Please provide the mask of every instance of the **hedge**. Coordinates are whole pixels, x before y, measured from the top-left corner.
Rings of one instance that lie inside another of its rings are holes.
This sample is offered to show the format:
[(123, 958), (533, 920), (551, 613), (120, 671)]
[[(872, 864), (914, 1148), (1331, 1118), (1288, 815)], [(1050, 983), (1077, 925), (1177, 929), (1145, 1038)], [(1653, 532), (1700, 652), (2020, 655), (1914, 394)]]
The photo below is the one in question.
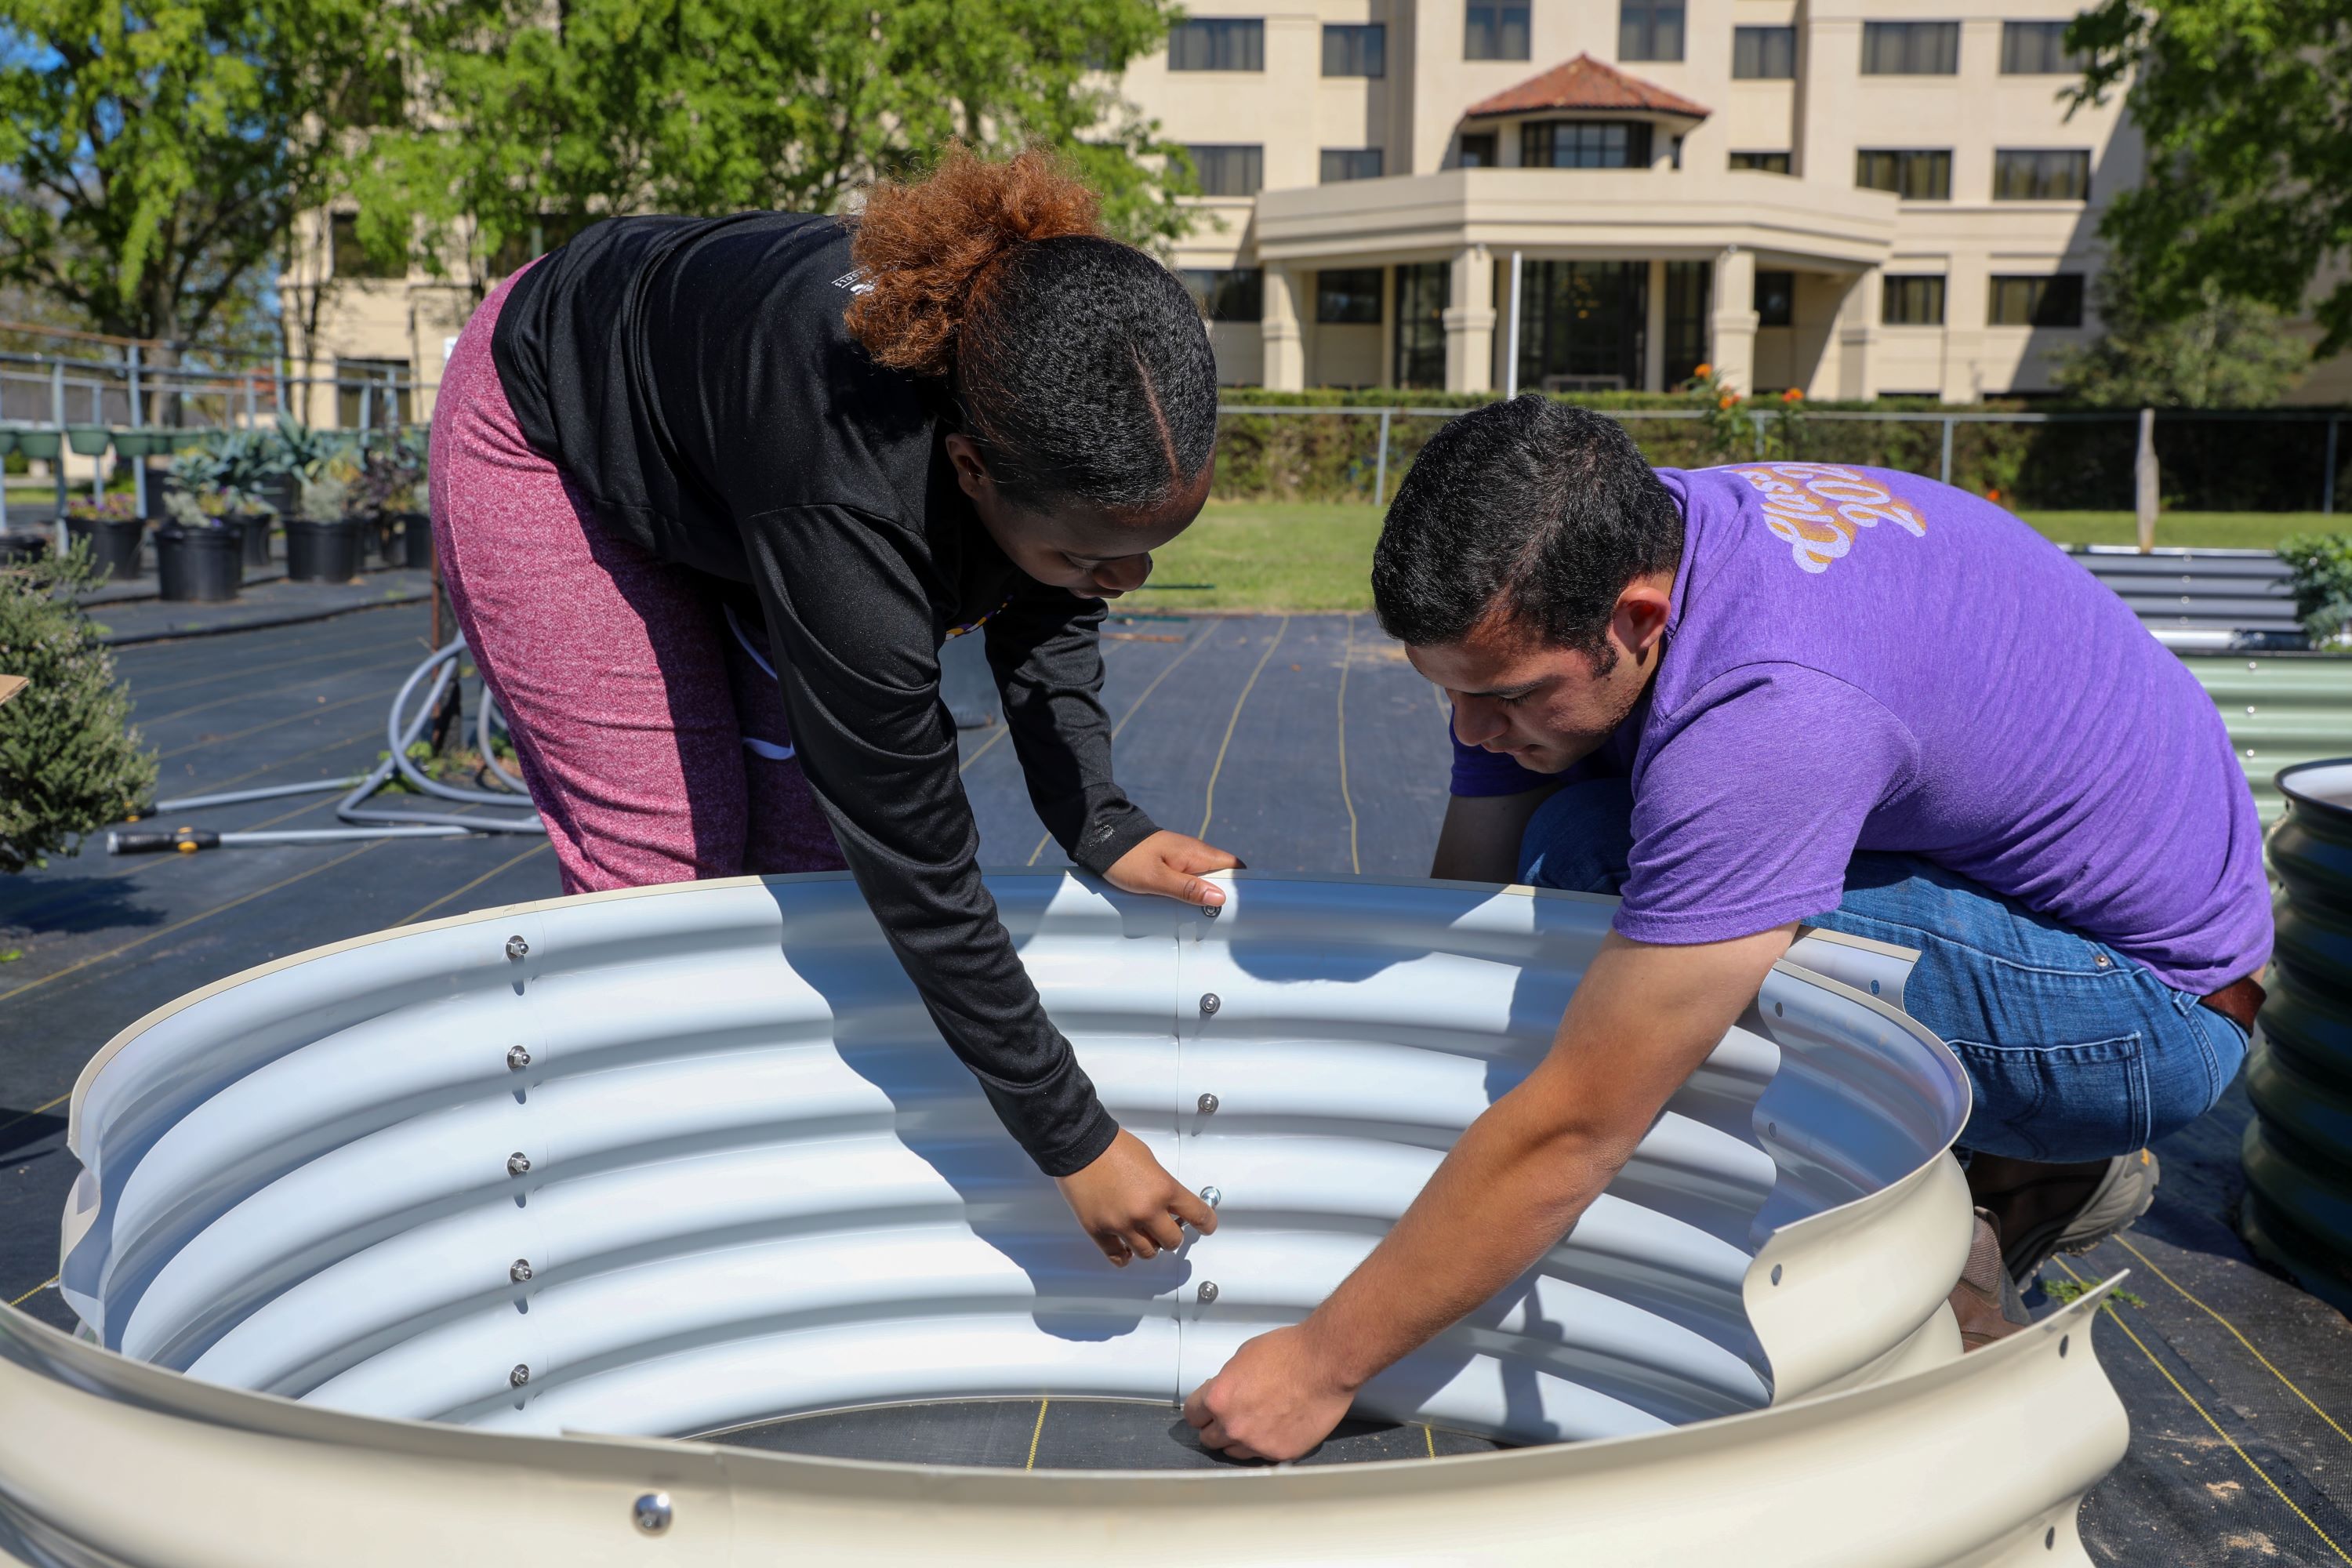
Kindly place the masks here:
[[(1215, 492), (1222, 500), (1372, 500), (1378, 474), (1378, 415), (1254, 414), (1249, 408), (1373, 407), (1465, 410), (1494, 401), (1490, 395), (1381, 389), (1270, 393), (1252, 388), (1225, 388)], [(2165, 506), (2172, 510), (2305, 511), (2320, 508), (2325, 471), (2326, 423), (2311, 417), (2252, 418), (2169, 411), (2159, 413), (2156, 437)], [(1954, 424), (1951, 479), (1956, 485), (2018, 507), (2059, 510), (2131, 510), (2137, 431), (2133, 411), (2101, 410), (2095, 418), (2030, 424)], [(2018, 401), (1945, 407), (1926, 400), (1801, 404), (1790, 413), (1768, 398), (1759, 411), (1765, 457), (1894, 468), (1934, 477), (1940, 471), (1944, 424), (1933, 416), (2021, 410)], [(1662, 467), (1692, 467), (1750, 459), (1758, 455), (1754, 439), (1727, 437), (1717, 421), (1642, 419), (1643, 412), (1696, 411), (1689, 395), (1617, 394), (1560, 399), (1621, 416), (1650, 462)], [(1451, 416), (1391, 413), (1387, 481), (1392, 494), (1418, 450)], [(2347, 416), (2338, 441), (2337, 509), (2352, 513), (2352, 416)], [(1863, 412), (1924, 414), (1916, 422), (1832, 420), (1820, 414)]]

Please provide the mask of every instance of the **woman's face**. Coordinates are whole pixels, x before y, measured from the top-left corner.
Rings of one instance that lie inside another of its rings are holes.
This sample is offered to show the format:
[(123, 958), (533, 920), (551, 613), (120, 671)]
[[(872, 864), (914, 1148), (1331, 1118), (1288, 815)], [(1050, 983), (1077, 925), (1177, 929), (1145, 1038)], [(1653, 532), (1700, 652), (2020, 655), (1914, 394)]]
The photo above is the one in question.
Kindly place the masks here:
[(1115, 511), (1071, 503), (1042, 511), (1013, 503), (996, 489), (975, 446), (963, 435), (948, 435), (946, 446), (961, 486), (992, 539), (1016, 567), (1038, 583), (1064, 588), (1079, 596), (1114, 599), (1142, 585), (1152, 569), (1151, 552), (1180, 533), (1198, 514), (1209, 491), (1213, 463), (1205, 468), (1192, 487), (1157, 510)]

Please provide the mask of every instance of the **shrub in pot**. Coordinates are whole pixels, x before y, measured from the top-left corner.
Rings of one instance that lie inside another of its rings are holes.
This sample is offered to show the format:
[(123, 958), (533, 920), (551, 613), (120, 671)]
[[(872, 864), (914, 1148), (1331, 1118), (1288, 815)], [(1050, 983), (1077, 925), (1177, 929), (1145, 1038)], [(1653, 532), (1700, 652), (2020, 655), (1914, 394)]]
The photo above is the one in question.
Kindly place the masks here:
[(0, 712), (0, 875), (44, 864), (50, 854), (78, 852), (78, 840), (128, 816), (152, 792), (157, 763), (130, 724), (128, 694), (115, 684), (111, 651), (73, 599), (99, 579), (86, 545), (65, 557), (0, 570), (0, 669), (28, 678), (29, 685)]
[(165, 499), (167, 516), (186, 527), (198, 527), (215, 521), (239, 534), (243, 565), (265, 567), (269, 563), (269, 534), (279, 511), (259, 490), (268, 473), (266, 458), (270, 437), (258, 431), (236, 431), (214, 437), (209, 446), (186, 449), (174, 456), (171, 469), (174, 483)]
[(370, 440), (361, 453), (348, 495), (349, 510), (367, 520), (379, 542), (380, 555), (387, 565), (428, 566), (431, 559), (430, 521), (424, 509), (425, 462), (421, 436), (396, 430)]
[(158, 579), (163, 599), (180, 602), (223, 602), (236, 597), (242, 576), (245, 540), (243, 525), (233, 518), (234, 499), (226, 490), (212, 488), (197, 491), (176, 489), (168, 498), (170, 519), (156, 533)]
[(70, 543), (87, 548), (92, 570), (89, 582), (92, 584), (110, 579), (119, 581), (138, 575), (141, 561), (141, 542), (146, 523), (131, 496), (112, 492), (96, 498), (79, 497), (68, 501), (64, 517)]
[(318, 463), (300, 486), (300, 516), (285, 521), (289, 577), (297, 582), (347, 582), (357, 576), (361, 563), (361, 520), (350, 513), (348, 503), (352, 481), (357, 473), (357, 465), (340, 455)]

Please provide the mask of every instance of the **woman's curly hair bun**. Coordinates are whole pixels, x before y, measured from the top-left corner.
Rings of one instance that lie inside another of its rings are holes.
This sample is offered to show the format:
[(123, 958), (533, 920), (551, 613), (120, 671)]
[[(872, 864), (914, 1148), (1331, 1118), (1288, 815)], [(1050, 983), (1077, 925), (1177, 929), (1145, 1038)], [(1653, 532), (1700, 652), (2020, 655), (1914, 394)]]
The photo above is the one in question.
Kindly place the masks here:
[(992, 268), (1025, 242), (1101, 234), (1097, 196), (1050, 152), (1033, 148), (1007, 160), (988, 160), (953, 144), (932, 173), (919, 181), (882, 183), (870, 192), (853, 242), (852, 257), (867, 273), (870, 287), (854, 300), (846, 313), (848, 329), (877, 363), (920, 376), (950, 374), (959, 330), (989, 292)]

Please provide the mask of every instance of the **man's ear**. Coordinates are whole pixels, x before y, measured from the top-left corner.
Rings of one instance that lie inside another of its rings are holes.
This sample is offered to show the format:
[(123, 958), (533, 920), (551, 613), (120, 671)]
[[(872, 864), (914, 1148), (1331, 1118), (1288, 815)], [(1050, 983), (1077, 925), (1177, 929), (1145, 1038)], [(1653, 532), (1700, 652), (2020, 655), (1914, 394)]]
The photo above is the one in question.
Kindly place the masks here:
[(1662, 638), (1671, 613), (1672, 574), (1652, 574), (1633, 578), (1620, 594), (1612, 616), (1612, 629), (1621, 642), (1637, 660), (1646, 660)]

